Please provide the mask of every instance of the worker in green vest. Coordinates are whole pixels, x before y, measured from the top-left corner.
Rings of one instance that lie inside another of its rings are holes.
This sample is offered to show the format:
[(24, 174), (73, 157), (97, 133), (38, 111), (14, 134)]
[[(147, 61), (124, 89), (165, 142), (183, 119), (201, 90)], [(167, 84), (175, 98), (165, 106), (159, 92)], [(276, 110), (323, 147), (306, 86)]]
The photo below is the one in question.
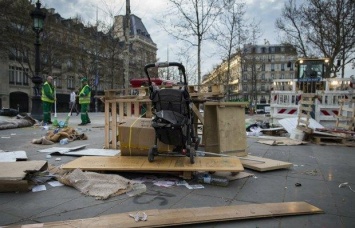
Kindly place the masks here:
[(91, 89), (88, 84), (88, 82), (86, 78), (82, 78), (81, 81), (83, 86), (78, 96), (79, 96), (79, 103), (81, 106), (81, 123), (78, 125), (85, 125), (89, 123), (91, 123), (88, 113), (89, 108), (91, 99)]
[(46, 124), (52, 124), (51, 119), (51, 113), (54, 101), (55, 101), (54, 92), (55, 89), (53, 85), (52, 84), (53, 78), (50, 76), (48, 76), (46, 82), (43, 84), (41, 92), (41, 97), (43, 109), (43, 123)]

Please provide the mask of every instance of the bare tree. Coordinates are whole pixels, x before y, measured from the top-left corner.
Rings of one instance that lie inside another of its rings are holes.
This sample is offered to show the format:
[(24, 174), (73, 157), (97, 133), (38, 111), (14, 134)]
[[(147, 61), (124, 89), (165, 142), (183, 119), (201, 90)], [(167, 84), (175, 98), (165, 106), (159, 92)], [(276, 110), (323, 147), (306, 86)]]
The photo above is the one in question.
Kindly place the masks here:
[(223, 83), (227, 85), (227, 100), (231, 99), (230, 98), (230, 94), (231, 90), (230, 86), (231, 76), (231, 62), (234, 55), (241, 53), (242, 46), (246, 41), (248, 36), (247, 21), (245, 18), (245, 3), (241, 1), (231, 0), (225, 0), (224, 7), (224, 12), (219, 17), (217, 23), (215, 23), (213, 27), (216, 33), (215, 35), (217, 44), (221, 49), (220, 53), (222, 58), (227, 60), (227, 70), (226, 77), (220, 76), (225, 79)]
[(201, 58), (202, 42), (209, 38), (209, 34), (211, 26), (215, 21), (217, 17), (221, 12), (221, 1), (217, 0), (168, 0), (172, 4), (172, 8), (163, 17), (161, 17), (165, 19), (157, 22), (162, 25), (165, 30), (166, 31), (175, 38), (183, 41), (191, 46), (197, 47), (197, 67), (198, 85), (202, 84), (201, 83)]
[[(294, 45), (300, 55), (305, 57), (318, 56), (330, 58), (330, 63), (327, 70), (329, 78), (331, 72), (337, 73), (341, 67), (343, 69), (342, 77), (344, 77), (344, 66), (349, 63), (355, 60), (354, 52), (355, 38), (354, 40), (355, 30), (354, 22), (355, 10), (355, 2), (352, 0), (310, 0), (298, 6), (295, 0), (289, 0), (284, 7), (281, 18), (277, 19), (276, 23), (276, 27), (283, 32), (285, 42)], [(334, 64), (336, 62), (341, 64)]]

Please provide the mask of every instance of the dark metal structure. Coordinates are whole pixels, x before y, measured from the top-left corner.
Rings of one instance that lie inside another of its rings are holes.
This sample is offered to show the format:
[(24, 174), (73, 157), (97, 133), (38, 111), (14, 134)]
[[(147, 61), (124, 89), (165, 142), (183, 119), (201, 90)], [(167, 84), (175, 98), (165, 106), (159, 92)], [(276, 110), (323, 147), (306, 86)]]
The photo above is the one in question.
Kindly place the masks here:
[(41, 87), (43, 80), (42, 80), (40, 64), (40, 34), (43, 30), (44, 19), (46, 18), (46, 14), (41, 10), (41, 4), (39, 0), (36, 2), (36, 6), (35, 8), (30, 14), (31, 17), (33, 21), (33, 29), (36, 34), (36, 37), (34, 45), (35, 45), (35, 74), (32, 78), (32, 82), (34, 83), (34, 94), (32, 98), (32, 107), (31, 114), (32, 118), (39, 120), (43, 120), (43, 116), (41, 104)]

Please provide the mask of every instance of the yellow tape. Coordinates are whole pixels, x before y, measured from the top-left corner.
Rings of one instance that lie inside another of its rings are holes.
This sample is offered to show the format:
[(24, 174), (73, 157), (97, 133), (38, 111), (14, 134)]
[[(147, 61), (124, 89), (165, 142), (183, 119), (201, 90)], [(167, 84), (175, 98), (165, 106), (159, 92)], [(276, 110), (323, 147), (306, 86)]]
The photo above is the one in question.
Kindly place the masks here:
[(130, 127), (129, 138), (129, 146), (130, 156), (132, 156), (131, 153), (131, 140), (132, 136), (131, 138), (132, 134), (132, 128), (136, 122), (137, 120), (141, 119), (144, 114), (145, 116), (145, 112), (140, 116), (132, 123)]

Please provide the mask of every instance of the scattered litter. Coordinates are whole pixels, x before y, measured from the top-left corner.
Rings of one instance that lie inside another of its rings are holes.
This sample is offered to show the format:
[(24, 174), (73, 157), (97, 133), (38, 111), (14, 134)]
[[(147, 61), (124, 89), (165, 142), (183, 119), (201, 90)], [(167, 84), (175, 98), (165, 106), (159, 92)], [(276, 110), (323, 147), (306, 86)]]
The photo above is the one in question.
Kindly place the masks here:
[(339, 188), (346, 187), (346, 186), (350, 188), (349, 189), (353, 192), (355, 192), (351, 187), (348, 182), (343, 182), (345, 183), (341, 183), (339, 186)]
[(179, 186), (185, 186), (189, 184), (184, 180), (178, 180), (177, 182), (176, 180), (176, 185)]
[(171, 181), (157, 181), (153, 183), (155, 185), (161, 187), (171, 187), (176, 184), (174, 183), (176, 182)]
[(204, 187), (204, 186), (200, 184), (196, 184), (194, 185), (186, 185), (187, 188), (191, 190), (196, 189), (203, 189)]
[(63, 184), (58, 181), (51, 181), (47, 183), (53, 187), (65, 186), (63, 185), (65, 184)]
[(14, 136), (16, 135), (16, 133), (12, 133), (9, 135)]
[(295, 183), (295, 186), (298, 187), (302, 186), (302, 184), (300, 183)]
[(34, 186), (32, 189), (32, 192), (38, 192), (47, 190), (45, 185), (36, 185), (38, 186)]
[(61, 158), (56, 158), (55, 161), (61, 161)]
[(5, 139), (10, 139), (12, 137), (8, 136), (3, 136), (0, 138)]
[(138, 212), (135, 214), (129, 214), (130, 217), (134, 218), (134, 219), (136, 222), (141, 221), (146, 221), (148, 216), (147, 215), (145, 212)]
[(286, 190), (288, 187), (285, 187)]
[(49, 159), (51, 158), (51, 155), (46, 155), (46, 158)]
[(0, 152), (0, 162), (15, 162), (21, 160), (28, 160), (27, 155), (25, 151), (13, 151), (9, 152)]
[(302, 173), (304, 174), (313, 176), (317, 176), (318, 175), (318, 171), (315, 169), (316, 170), (306, 171)]

